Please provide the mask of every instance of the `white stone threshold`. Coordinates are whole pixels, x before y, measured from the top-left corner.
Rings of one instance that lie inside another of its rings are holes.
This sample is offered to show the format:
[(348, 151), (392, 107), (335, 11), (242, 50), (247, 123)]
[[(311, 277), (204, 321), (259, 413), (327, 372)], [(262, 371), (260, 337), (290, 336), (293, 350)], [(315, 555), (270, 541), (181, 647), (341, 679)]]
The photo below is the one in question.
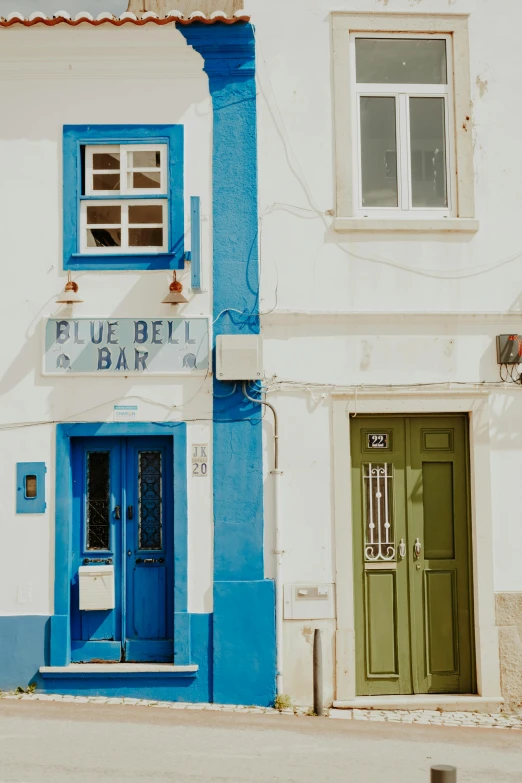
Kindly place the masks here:
[(104, 675), (108, 674), (113, 675), (119, 674), (123, 675), (128, 674), (182, 674), (195, 673), (199, 670), (199, 665), (178, 665), (166, 663), (116, 663), (112, 664), (108, 663), (99, 664), (79, 663), (72, 663), (67, 666), (42, 666), (39, 670), (42, 675)]
[(419, 695), (369, 696), (360, 696), (350, 700), (340, 701), (334, 701), (333, 708), (339, 710), (357, 709), (366, 710), (370, 709), (383, 710), (405, 710), (409, 711), (422, 710), (436, 710), (446, 712), (478, 712), (492, 714), (500, 712), (501, 706), (504, 702), (503, 697), (486, 697), (470, 694), (453, 695), (449, 694), (424, 694)]

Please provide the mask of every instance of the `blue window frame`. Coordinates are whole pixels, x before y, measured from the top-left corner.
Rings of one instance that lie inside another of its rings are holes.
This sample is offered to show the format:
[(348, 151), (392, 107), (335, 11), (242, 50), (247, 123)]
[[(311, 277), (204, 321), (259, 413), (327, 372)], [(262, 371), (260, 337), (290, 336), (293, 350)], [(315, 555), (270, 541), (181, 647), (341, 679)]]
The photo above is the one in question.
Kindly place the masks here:
[[(63, 133), (63, 235), (64, 268), (72, 270), (127, 270), (182, 269), (184, 264), (184, 206), (183, 183), (183, 125), (92, 125), (77, 126), (65, 125)], [(80, 215), (84, 201), (96, 207), (96, 202), (102, 202), (106, 208), (112, 199), (122, 204), (143, 203), (152, 198), (166, 204), (165, 228), (167, 233), (167, 247), (160, 252), (147, 248), (134, 252), (112, 250), (108, 253), (98, 248), (95, 252), (82, 251)], [(85, 149), (95, 145), (165, 145), (167, 157), (162, 187), (167, 192), (148, 195), (142, 190), (138, 193), (124, 192), (113, 195), (89, 195), (86, 186), (85, 159)]]

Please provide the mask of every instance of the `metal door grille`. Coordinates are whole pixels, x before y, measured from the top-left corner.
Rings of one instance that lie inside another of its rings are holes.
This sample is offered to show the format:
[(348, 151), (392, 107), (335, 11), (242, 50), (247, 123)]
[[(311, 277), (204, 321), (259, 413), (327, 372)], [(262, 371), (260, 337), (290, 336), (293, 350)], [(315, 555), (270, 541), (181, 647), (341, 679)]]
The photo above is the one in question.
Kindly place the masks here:
[(368, 463), (363, 466), (363, 473), (366, 511), (365, 528), (364, 557), (366, 561), (394, 561), (396, 556), (396, 550), (394, 537), (392, 484), (393, 480), (393, 465), (388, 463)]
[(162, 451), (140, 451), (138, 457), (139, 512), (138, 546), (140, 550), (159, 550), (163, 549), (162, 532)]

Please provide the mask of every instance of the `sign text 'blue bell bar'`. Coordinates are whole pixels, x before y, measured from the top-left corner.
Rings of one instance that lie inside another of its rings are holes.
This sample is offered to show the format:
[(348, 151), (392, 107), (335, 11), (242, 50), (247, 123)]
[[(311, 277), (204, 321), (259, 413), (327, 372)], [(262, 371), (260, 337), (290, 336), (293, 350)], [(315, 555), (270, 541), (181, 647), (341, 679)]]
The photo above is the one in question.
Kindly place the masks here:
[(120, 318), (104, 319), (62, 319), (48, 319), (45, 326), (45, 355), (43, 372), (47, 375), (93, 374), (130, 375), (168, 375), (175, 374), (188, 375), (209, 370), (209, 327), (207, 318), (143, 319)]

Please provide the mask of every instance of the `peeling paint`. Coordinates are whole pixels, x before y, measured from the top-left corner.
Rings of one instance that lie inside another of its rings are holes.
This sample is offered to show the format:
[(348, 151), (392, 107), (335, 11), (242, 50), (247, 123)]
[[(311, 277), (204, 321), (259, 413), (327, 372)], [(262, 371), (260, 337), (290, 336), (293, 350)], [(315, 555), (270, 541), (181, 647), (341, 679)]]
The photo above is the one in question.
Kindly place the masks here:
[(302, 628), (301, 632), (306, 642), (311, 645), (313, 644), (313, 638), (314, 632), (312, 628), (308, 626), (306, 626)]
[(367, 340), (363, 340), (361, 346), (362, 350), (361, 353), (360, 370), (367, 370), (370, 364), (371, 360), (371, 356), (373, 347), (371, 342)]
[(477, 87), (480, 98), (483, 98), (489, 87), (488, 80), (486, 79), (481, 79), (480, 76), (477, 76), (476, 81), (476, 87)]

